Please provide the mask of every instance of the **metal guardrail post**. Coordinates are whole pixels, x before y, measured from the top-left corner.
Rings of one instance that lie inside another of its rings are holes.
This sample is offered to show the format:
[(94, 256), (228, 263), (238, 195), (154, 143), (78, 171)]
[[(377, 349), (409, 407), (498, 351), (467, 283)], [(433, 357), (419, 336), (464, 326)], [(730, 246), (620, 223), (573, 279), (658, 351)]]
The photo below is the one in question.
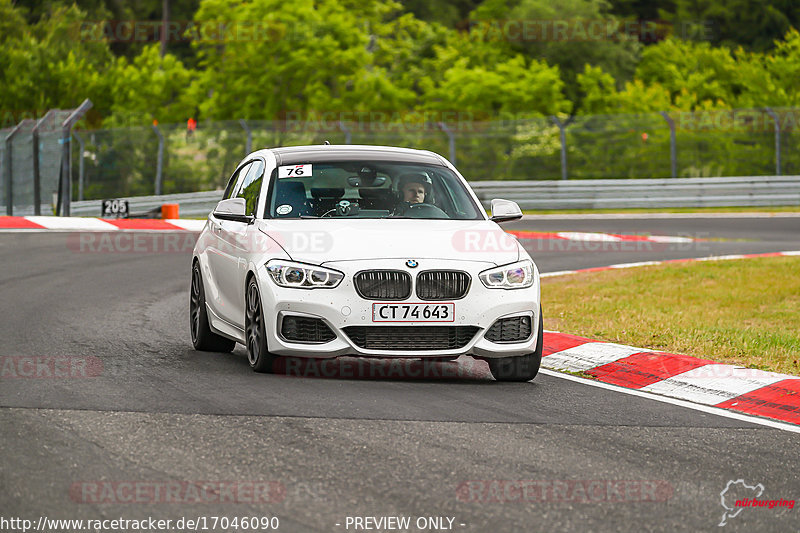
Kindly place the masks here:
[(561, 157), (561, 180), (568, 180), (567, 161), (566, 129), (566, 124), (563, 124), (554, 114), (551, 118), (558, 128), (560, 133)]
[(159, 141), (157, 157), (157, 162), (156, 175), (154, 185), (155, 195), (160, 195), (162, 186), (163, 157), (164, 145), (164, 137), (157, 125), (153, 123), (152, 128), (158, 137)]
[(676, 130), (674, 120), (665, 112), (663, 111), (660, 113), (667, 123), (670, 129), (670, 154), (671, 176), (673, 178), (677, 178), (677, 159), (676, 136)]
[(782, 176), (781, 165), (781, 135), (779, 121), (777, 114), (770, 108), (766, 106), (765, 110), (773, 120), (774, 124), (775, 146), (776, 175), (777, 176)]
[(32, 131), (33, 180), (34, 190), (34, 215), (38, 216), (41, 215), (41, 181), (40, 177), (39, 142), (38, 128), (44, 118), (37, 122)]
[(72, 186), (70, 160), (71, 160), (71, 130), (75, 123), (82, 118), (85, 113), (93, 106), (92, 102), (87, 98), (69, 116), (62, 124), (62, 135), (59, 141), (62, 145), (62, 155), (61, 176), (59, 190), (59, 203), (62, 208), (62, 216), (70, 216)]
[(455, 135), (445, 122), (439, 122), (438, 125), (443, 132), (448, 136), (449, 150), (449, 160), (455, 167), (456, 163), (456, 156)]
[(338, 126), (341, 131), (345, 134), (345, 144), (351, 144), (352, 140), (350, 131), (342, 121), (338, 121)]
[(6, 160), (5, 151), (6, 153), (5, 147), (5, 143), (0, 141), (0, 183), (2, 184), (2, 188), (0, 190), (4, 190), (6, 185), (5, 180), (5, 170)]
[(85, 171), (84, 162), (84, 158), (85, 146), (84, 141), (81, 135), (77, 132), (73, 132), (74, 137), (78, 140), (79, 146), (79, 173), (78, 196), (78, 200), (82, 202), (84, 195), (84, 169)]
[(33, 172), (34, 190), (34, 215), (41, 215), (41, 188), (40, 165), (40, 153), (39, 130), (48, 118), (55, 114), (57, 110), (51, 109), (40, 119), (37, 122), (32, 131)]
[(239, 122), (242, 127), (245, 131), (247, 140), (246, 141), (246, 147), (245, 156), (252, 152), (252, 133), (245, 119), (240, 119)]
[(5, 178), (6, 182), (6, 211), (8, 216), (13, 216), (13, 180), (12, 167), (13, 163), (12, 146), (13, 138), (19, 131), (28, 119), (24, 119), (11, 130), (5, 138), (5, 145), (6, 163), (5, 168), (6, 174)]

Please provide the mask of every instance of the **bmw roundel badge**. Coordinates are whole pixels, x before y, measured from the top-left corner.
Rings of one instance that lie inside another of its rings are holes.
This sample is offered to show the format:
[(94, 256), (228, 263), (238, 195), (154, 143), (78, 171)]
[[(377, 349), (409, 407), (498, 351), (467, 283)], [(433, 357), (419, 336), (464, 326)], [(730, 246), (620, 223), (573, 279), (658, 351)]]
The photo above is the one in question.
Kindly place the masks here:
[(418, 262), (415, 260), (411, 259), (406, 261), (406, 265), (410, 268), (415, 268), (418, 266)]

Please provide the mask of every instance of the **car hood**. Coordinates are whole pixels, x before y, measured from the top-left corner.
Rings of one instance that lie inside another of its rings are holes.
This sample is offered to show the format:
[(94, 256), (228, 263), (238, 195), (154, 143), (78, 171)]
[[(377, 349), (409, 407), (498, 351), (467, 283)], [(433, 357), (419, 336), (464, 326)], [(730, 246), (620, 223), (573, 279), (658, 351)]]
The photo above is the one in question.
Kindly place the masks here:
[(470, 220), (364, 219), (307, 219), (279, 220), (257, 220), (258, 229), (279, 243), (293, 260), (317, 264), (333, 262), (386, 258), (415, 259), (439, 259), (486, 262), (500, 265), (517, 261), (520, 255), (518, 243), (514, 237), (506, 233), (494, 222)]

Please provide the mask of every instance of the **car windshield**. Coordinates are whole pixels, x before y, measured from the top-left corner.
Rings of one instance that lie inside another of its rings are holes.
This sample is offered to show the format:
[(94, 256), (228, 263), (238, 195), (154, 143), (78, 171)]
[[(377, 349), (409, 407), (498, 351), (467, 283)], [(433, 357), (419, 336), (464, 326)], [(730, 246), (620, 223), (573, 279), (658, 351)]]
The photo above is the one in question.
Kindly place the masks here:
[(478, 220), (483, 219), (482, 212), (456, 174), (444, 166), (409, 163), (361, 160), (346, 162), (318, 162), (278, 166), (271, 177), (265, 218), (343, 218), (404, 218)]

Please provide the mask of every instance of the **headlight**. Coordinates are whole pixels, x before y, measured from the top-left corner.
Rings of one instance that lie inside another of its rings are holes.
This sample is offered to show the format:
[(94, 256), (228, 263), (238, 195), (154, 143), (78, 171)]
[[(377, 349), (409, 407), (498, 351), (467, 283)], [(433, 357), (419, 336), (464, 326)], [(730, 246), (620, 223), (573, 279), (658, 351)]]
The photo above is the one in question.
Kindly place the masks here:
[(519, 289), (531, 287), (535, 283), (534, 266), (530, 260), (524, 260), (519, 262), (494, 268), (484, 271), (479, 274), (479, 278), (486, 288), (511, 289)]
[(280, 260), (271, 260), (265, 264), (271, 279), (278, 285), (283, 287), (313, 289), (316, 288), (332, 288), (337, 286), (344, 278), (344, 274), (335, 270), (317, 266)]

